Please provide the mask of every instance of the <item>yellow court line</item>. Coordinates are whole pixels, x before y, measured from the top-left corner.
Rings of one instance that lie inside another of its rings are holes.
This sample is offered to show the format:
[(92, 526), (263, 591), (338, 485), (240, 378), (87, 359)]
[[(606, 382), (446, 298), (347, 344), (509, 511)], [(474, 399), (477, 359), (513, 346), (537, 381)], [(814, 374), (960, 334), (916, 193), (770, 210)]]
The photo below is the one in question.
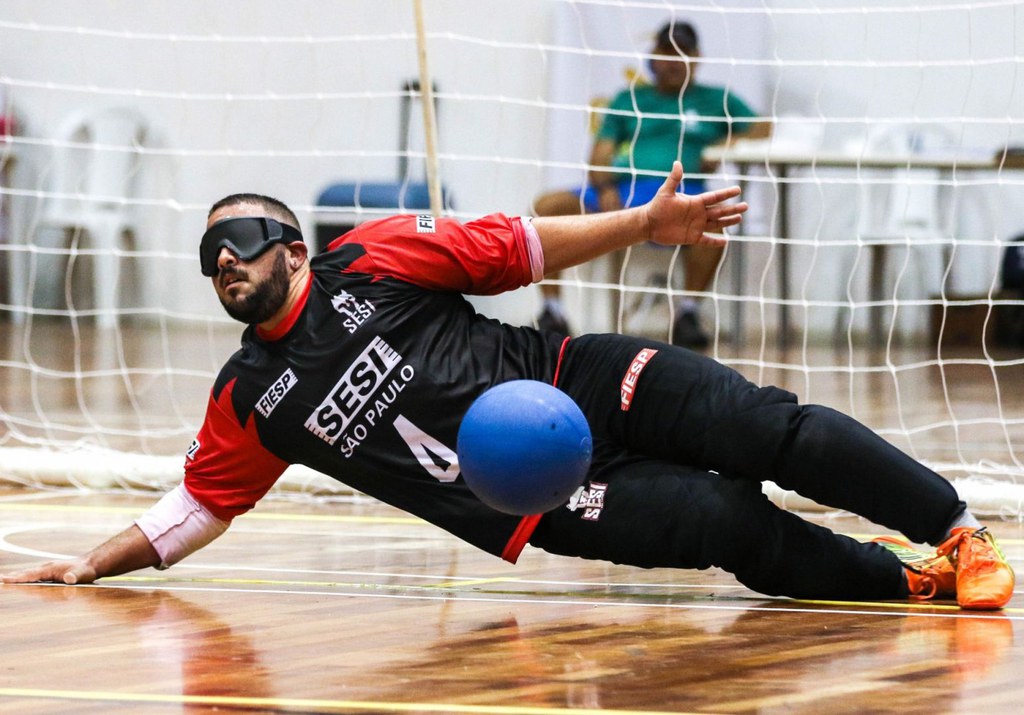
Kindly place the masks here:
[(101, 691), (57, 690), (24, 688), (0, 688), (0, 697), (56, 699), (65, 700), (163, 704), (219, 706), (230, 707), (311, 709), (339, 711), (388, 712), (430, 712), (437, 713), (499, 715), (687, 715), (682, 711), (650, 711), (563, 708), (559, 707), (467, 705), (451, 703), (384, 702), (295, 698), (270, 698), (231, 696), (170, 694), (125, 693)]
[[(483, 584), (510, 583), (517, 582), (521, 579), (503, 577), (495, 578), (420, 584), (385, 584), (358, 582), (319, 581), (311, 580), (256, 579), (228, 578), (179, 578), (122, 575), (124, 576), (103, 577), (103, 583), (120, 582), (144, 583), (149, 582), (166, 582), (203, 583), (229, 585), (259, 585), (280, 587), (284, 586), (295, 587), (322, 587), (333, 588), (338, 587), (407, 590), (421, 589), (426, 590), (454, 590), (462, 586), (473, 586)], [(550, 592), (537, 591), (524, 593), (537, 593), (546, 595)]]
[(908, 600), (904, 601), (853, 601), (831, 600), (799, 599), (792, 599), (795, 601), (808, 604), (831, 606), (860, 606), (886, 608), (941, 610), (959, 611), (963, 610), (958, 605), (950, 604), (936, 604), (932, 602), (920, 602)]
[(790, 599), (794, 602), (817, 605), (847, 607), (858, 606), (897, 609), (906, 609), (926, 611), (935, 611), (935, 610), (956, 612), (966, 616), (997, 618), (999, 614), (1012, 613), (1024, 613), (1024, 608), (1013, 607), (989, 610), (965, 609), (955, 604), (940, 604), (929, 601), (845, 601), (799, 599)]
[(0, 511), (29, 512), (85, 513), (108, 514), (122, 514), (139, 515), (146, 509), (139, 507), (123, 507), (107, 506), (40, 504), (36, 503), (6, 503), (0, 502)]
[[(351, 582), (268, 579), (194, 578), (176, 578), (126, 575), (101, 579), (104, 584), (129, 583), (181, 583), (238, 586), (351, 588), (359, 589), (394, 591), (459, 591), (461, 586), (475, 586), (483, 584), (522, 583), (521, 579), (511, 577), (442, 582), (433, 584), (384, 584)], [(1011, 607), (993, 610), (977, 610), (963, 609), (954, 604), (939, 604), (931, 602), (899, 601), (860, 601), (793, 599), (778, 598), (778, 604), (803, 604), (832, 607), (864, 613), (871, 608), (899, 611), (898, 615), (915, 615), (912, 611), (921, 611), (923, 615), (935, 615), (956, 614), (962, 617), (999, 619), (1001, 615), (1024, 613), (1024, 608)], [(485, 590), (471, 595), (487, 594), (517, 596), (524, 599), (534, 598), (549, 599), (565, 598), (569, 602), (605, 603), (604, 598), (608, 598), (607, 603), (643, 607), (647, 605), (644, 601), (652, 597), (663, 599), (670, 594), (660, 592), (647, 595), (627, 594), (597, 594), (586, 592), (527, 590), (507, 590), (489, 591)], [(679, 602), (680, 607), (706, 605), (690, 602)], [(613, 597), (626, 600), (612, 601)]]
[[(675, 609), (749, 611), (768, 613), (778, 612), (843, 615), (871, 615), (1020, 621), (1024, 619), (1017, 615), (1009, 615), (1007, 611), (1018, 612), (1022, 609), (1004, 609), (997, 611), (975, 611), (946, 606), (947, 612), (927, 612), (927, 606), (918, 606), (923, 612), (914, 614), (915, 605), (904, 602), (807, 601), (777, 598), (774, 605), (749, 606), (744, 601), (760, 601), (764, 599), (741, 597), (732, 602), (666, 602), (662, 599), (655, 603), (616, 600), (590, 599), (579, 594), (540, 592), (496, 592), (482, 591), (459, 596), (467, 601), (512, 604), (548, 604), (613, 607)], [(364, 591), (365, 597), (440, 600), (450, 600), (442, 589), (419, 588), (420, 593), (389, 593), (385, 587), (375, 591), (371, 588)], [(355, 593), (343, 591), (308, 591), (252, 590), (239, 587), (235, 590), (228, 586), (227, 593), (270, 593), (292, 595), (336, 596), (355, 597)], [(74, 587), (47, 583), (25, 584), (30, 587), (137, 589), (147, 587), (140, 585), (106, 583), (109, 579), (103, 579), (94, 584)], [(199, 585), (169, 583), (164, 587), (171, 591), (212, 591)], [(869, 609), (874, 606), (894, 609), (907, 608), (911, 611), (881, 613)], [(161, 578), (141, 579), (137, 581), (173, 581)], [(830, 607), (823, 610), (811, 607), (816, 605)], [(418, 590), (409, 586), (408, 591)]]
[(341, 515), (315, 515), (296, 513), (278, 513), (250, 512), (237, 517), (241, 519), (265, 520), (326, 522), (375, 524), (401, 524), (430, 526), (428, 522), (413, 516), (403, 517), (363, 516)]
[[(334, 523), (380, 524), (401, 524), (430, 526), (429, 522), (413, 516), (396, 516), (392, 517), (376, 516), (326, 515), (295, 513), (248, 512), (237, 518), (246, 520), (283, 521), (299, 521)], [(7, 511), (22, 512), (29, 511), (140, 515), (145, 509), (138, 507), (125, 507), (82, 505), (65, 505), (30, 503), (24, 502), (10, 503), (0, 500), (0, 512)], [(999, 544), (1004, 545), (1010, 544), (1015, 545), (1024, 544), (1024, 538), (1011, 538), (999, 537)], [(879, 535), (875, 533), (871, 534), (847, 533), (845, 535), (861, 541), (867, 541)]]
[[(379, 516), (322, 515), (291, 513), (249, 512), (237, 518), (247, 520), (328, 522), (339, 523), (400, 524), (429, 525), (425, 520), (410, 516), (387, 517)], [(137, 507), (38, 504), (18, 503), (4, 503), (0, 500), (0, 511), (12, 511), (23, 512), (30, 511), (76, 513), (117, 514), (139, 515), (146, 509)]]
[[(421, 584), (397, 584), (353, 582), (270, 579), (211, 578), (177, 578), (158, 576), (122, 576), (102, 577), (93, 587), (117, 588), (119, 584), (131, 589), (130, 584), (165, 584), (167, 588), (174, 589), (180, 586), (186, 590), (204, 585), (228, 587), (225, 592), (230, 592), (232, 587), (267, 587), (271, 589), (296, 588), (352, 589), (356, 590), (394, 592), (401, 597), (433, 599), (448, 592), (455, 592), (461, 598), (472, 600), (486, 597), (524, 603), (556, 603), (646, 607), (655, 598), (658, 605), (665, 605), (664, 600), (674, 594), (662, 592), (647, 594), (596, 593), (591, 592), (512, 589), (514, 585), (532, 583), (518, 578), (503, 577)], [(315, 595), (319, 594), (354, 595), (349, 592), (319, 591), (287, 591), (292, 594)], [(507, 589), (490, 589), (460, 588), (488, 584), (510, 584)], [(681, 602), (673, 606), (681, 608), (696, 605), (692, 602)]]
[[(473, 587), (489, 584), (517, 584), (528, 585), (536, 582), (513, 577), (500, 577), (443, 581), (436, 583), (378, 583), (334, 581), (212, 577), (177, 577), (120, 575), (102, 577), (97, 583), (112, 585), (119, 583), (137, 583), (202, 584), (238, 586), (354, 588), (406, 591), (414, 590), (435, 591), (459, 591), (468, 586)], [(658, 591), (647, 594), (556, 590), (485, 590), (478, 593), (505, 595), (547, 597), (562, 597), (570, 599), (588, 598), (593, 599), (627, 599), (636, 600), (639, 606), (645, 600), (656, 599), (660, 600), (674, 594)], [(579, 582), (578, 586), (585, 587), (592, 585), (585, 582)], [(635, 584), (624, 584), (626, 588)]]
[(491, 578), (486, 578), (459, 580), (444, 582), (426, 585), (431, 588), (453, 588), (463, 586), (476, 586), (486, 584), (506, 583), (513, 582), (519, 582), (520, 578), (510, 577), (495, 577)]
[[(661, 600), (672, 594), (659, 592), (648, 595), (608, 594), (587, 592), (501, 589), (484, 590), (466, 589), (484, 584), (522, 584), (522, 579), (511, 577), (500, 577), (484, 579), (468, 579), (464, 581), (450, 581), (438, 583), (404, 584), (274, 579), (210, 578), (180, 578), (123, 575), (99, 579), (103, 585), (114, 587), (117, 583), (158, 584), (204, 584), (226, 586), (264, 586), (276, 588), (343, 588), (402, 592), (417, 591), (433, 592), (444, 591), (465, 592), (471, 595), (517, 596), (524, 599), (533, 598), (562, 598), (571, 603), (584, 599), (613, 599), (632, 598), (637, 606), (647, 605), (642, 601), (654, 598)], [(632, 600), (622, 604), (631, 605)]]
[(355, 588), (408, 589), (433, 589), (431, 585), (417, 584), (408, 585), (388, 584), (374, 584), (350, 582), (302, 580), (282, 580), (227, 578), (181, 578), (134, 576), (110, 576), (100, 579), (104, 583), (188, 583), (253, 586), (298, 587)]

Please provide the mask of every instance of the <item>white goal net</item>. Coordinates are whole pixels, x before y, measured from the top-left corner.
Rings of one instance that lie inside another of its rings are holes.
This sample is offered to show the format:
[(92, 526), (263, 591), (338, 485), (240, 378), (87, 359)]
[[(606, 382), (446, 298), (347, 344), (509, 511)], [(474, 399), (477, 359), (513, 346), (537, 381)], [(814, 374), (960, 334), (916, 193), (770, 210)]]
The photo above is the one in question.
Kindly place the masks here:
[[(241, 327), (225, 316), (198, 267), (197, 247), (210, 203), (241, 190), (270, 194), (293, 206), (316, 246), (362, 220), (399, 211), (440, 211), (465, 219), (496, 211), (530, 215), (539, 195), (586, 185), (594, 147), (608, 118), (628, 115), (613, 103), (651, 84), (655, 32), (666, 22), (691, 23), (700, 37), (692, 81), (720, 91), (718, 106), (676, 96), (684, 130), (662, 169), (645, 168), (626, 143), (616, 161), (640, 177), (658, 176), (740, 97), (772, 135), (708, 149), (689, 177), (711, 187), (740, 183), (753, 208), (704, 287), (688, 284), (681, 252), (644, 247), (552, 277), (572, 331), (616, 330), (671, 340), (681, 313), (692, 309), (710, 341), (705, 351), (750, 376), (851, 414), (958, 484), (976, 511), (1020, 518), (1024, 462), (1024, 267), (1004, 261), (1024, 225), (1024, 10), (1016, 1), (643, 0), (423, 0), (420, 24), (412, 0), (175, 2), (13, 0), (0, 4), (0, 106), (4, 117), (0, 179), (0, 481), (31, 486), (164, 488), (180, 480), (184, 452), (199, 426), (213, 377), (238, 343)], [(481, 311), (513, 323), (532, 324), (542, 308), (539, 290), (474, 301)], [(334, 484), (295, 469), (287, 482), (313, 492)], [(681, 125), (675, 115), (655, 113), (643, 122)]]

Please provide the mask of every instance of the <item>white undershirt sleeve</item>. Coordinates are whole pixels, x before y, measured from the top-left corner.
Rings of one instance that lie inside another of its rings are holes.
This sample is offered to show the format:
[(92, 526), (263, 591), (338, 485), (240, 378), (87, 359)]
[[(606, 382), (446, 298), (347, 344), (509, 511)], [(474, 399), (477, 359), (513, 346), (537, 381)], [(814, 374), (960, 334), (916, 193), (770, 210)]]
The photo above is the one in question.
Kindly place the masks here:
[(159, 569), (165, 569), (208, 544), (227, 530), (230, 523), (217, 518), (198, 502), (181, 483), (135, 521), (161, 558)]
[(531, 266), (532, 280), (535, 284), (544, 278), (544, 259), (543, 250), (538, 232), (532, 223), (532, 217), (524, 216), (521, 220), (527, 239), (526, 243)]

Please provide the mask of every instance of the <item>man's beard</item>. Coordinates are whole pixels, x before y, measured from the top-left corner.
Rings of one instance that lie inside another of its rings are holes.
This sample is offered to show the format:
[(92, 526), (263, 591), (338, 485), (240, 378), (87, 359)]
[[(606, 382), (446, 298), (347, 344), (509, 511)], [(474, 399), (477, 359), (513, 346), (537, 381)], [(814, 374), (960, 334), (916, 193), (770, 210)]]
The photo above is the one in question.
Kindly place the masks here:
[(271, 318), (282, 306), (287, 296), (289, 288), (289, 280), (284, 253), (278, 252), (267, 278), (255, 285), (252, 293), (240, 300), (234, 300), (229, 303), (223, 296), (219, 296), (222, 305), (230, 317), (244, 323), (253, 324), (261, 323)]

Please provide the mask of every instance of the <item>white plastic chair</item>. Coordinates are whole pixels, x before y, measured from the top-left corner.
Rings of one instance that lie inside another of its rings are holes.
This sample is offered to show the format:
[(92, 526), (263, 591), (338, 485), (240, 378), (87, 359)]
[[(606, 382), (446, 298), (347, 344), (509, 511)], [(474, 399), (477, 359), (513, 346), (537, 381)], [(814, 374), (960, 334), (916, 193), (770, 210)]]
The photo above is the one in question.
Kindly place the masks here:
[[(52, 160), (46, 169), (48, 176), (47, 197), (32, 231), (33, 240), (40, 230), (53, 228), (78, 237), (81, 246), (93, 249), (93, 290), (98, 326), (111, 327), (117, 323), (117, 288), (120, 258), (117, 252), (122, 241), (131, 240), (136, 232), (130, 204), (139, 168), (139, 151), (145, 136), (145, 124), (140, 115), (128, 108), (112, 107), (89, 112), (75, 113), (59, 126)], [(19, 252), (20, 259), (11, 262), (11, 290), (24, 292), (26, 306), (30, 301), (25, 255)]]
[[(864, 180), (860, 183), (855, 230), (859, 239), (869, 250), (868, 297), (873, 304), (902, 297), (924, 301), (926, 291), (937, 292), (941, 290), (943, 277), (951, 260), (956, 228), (956, 202), (951, 187), (940, 170), (915, 165), (914, 158), (950, 154), (956, 150), (954, 138), (945, 128), (929, 125), (898, 124), (880, 127), (868, 133), (860, 155), (866, 157), (908, 157), (907, 166), (894, 169), (863, 169), (859, 175)], [(871, 309), (869, 323), (869, 338), (874, 345), (882, 344), (884, 307), (878, 306)], [(910, 253), (898, 287), (895, 283), (898, 268), (889, 264), (893, 248), (902, 248)], [(923, 310), (903, 307), (900, 322), (907, 327), (915, 314), (922, 315)], [(937, 252), (941, 257), (940, 261), (933, 260)], [(913, 288), (917, 295), (907, 293)]]

